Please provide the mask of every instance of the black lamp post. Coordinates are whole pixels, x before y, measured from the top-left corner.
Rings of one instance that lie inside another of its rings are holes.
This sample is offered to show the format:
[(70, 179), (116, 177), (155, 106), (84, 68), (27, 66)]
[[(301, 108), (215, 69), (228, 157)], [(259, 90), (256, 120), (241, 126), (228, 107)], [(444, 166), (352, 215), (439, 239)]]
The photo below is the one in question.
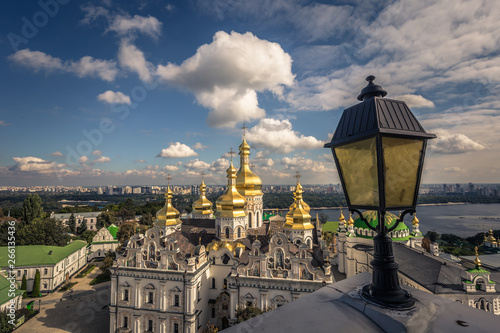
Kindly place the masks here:
[[(403, 221), (406, 214), (414, 214), (422, 171), (427, 140), (437, 136), (426, 132), (407, 106), (405, 102), (383, 98), (387, 93), (382, 87), (373, 83), (375, 76), (367, 76), (369, 83), (361, 92), (357, 99), (363, 102), (346, 109), (343, 113), (331, 142), (325, 145), (326, 148), (331, 148), (343, 188), (349, 209), (352, 213), (356, 212), (369, 228), (378, 233), (374, 238), (374, 259), (371, 263), (373, 271), (372, 284), (364, 287), (362, 293), (363, 298), (379, 305), (395, 309), (406, 309), (414, 306), (414, 301), (410, 294), (400, 288), (397, 270), (398, 266), (394, 259), (392, 248), (392, 239), (387, 235)], [(359, 210), (377, 210), (378, 226), (373, 228)], [(386, 211), (404, 210), (393, 226), (389, 227), (385, 222)]]

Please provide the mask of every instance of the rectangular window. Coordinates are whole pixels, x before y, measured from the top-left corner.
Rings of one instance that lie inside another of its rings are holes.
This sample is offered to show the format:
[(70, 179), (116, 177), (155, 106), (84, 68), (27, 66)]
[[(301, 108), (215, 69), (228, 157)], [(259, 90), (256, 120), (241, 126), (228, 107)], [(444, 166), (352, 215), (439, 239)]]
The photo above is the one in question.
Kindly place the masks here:
[(178, 307), (179, 305), (179, 295), (174, 295), (174, 306)]
[(48, 269), (46, 268), (44, 268), (44, 275), (47, 275), (48, 273)]
[(127, 289), (124, 290), (123, 299), (124, 301), (128, 301), (129, 299), (129, 290)]
[(178, 323), (174, 323), (174, 331), (173, 329), (174, 333), (179, 333), (179, 324)]
[(152, 304), (153, 302), (153, 292), (149, 292), (148, 297), (148, 303)]
[(18, 270), (17, 272), (17, 276), (20, 277), (21, 275), (21, 270)]
[(123, 326), (124, 328), (128, 328), (128, 317), (124, 317), (123, 320)]
[(148, 332), (153, 332), (153, 322), (152, 320), (148, 320)]
[(25, 274), (27, 278), (28, 277), (27, 272), (27, 270), (24, 270), (24, 276)]

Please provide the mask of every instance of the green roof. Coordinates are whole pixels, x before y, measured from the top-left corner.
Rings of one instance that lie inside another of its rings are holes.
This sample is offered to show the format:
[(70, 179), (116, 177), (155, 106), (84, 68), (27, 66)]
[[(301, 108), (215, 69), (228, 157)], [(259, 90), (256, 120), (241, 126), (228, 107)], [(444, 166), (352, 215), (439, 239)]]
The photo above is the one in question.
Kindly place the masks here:
[(335, 233), (336, 232), (337, 232), (340, 222), (338, 221), (327, 221), (322, 227), (322, 231)]
[[(9, 295), (10, 281), (6, 279), (3, 275), (0, 274), (0, 305), (4, 304), (10, 300), (12, 298)], [(15, 295), (16, 297), (24, 292), (24, 291), (17, 289), (17, 284), (16, 286)]]
[[(80, 249), (87, 246), (87, 242), (80, 240), (76, 240), (71, 243), (63, 247), (53, 246), (38, 245), (16, 246), (15, 248), (16, 266), (27, 266), (50, 265), (54, 265), (71, 254)], [(8, 247), (0, 247), (0, 267), (8, 267)]]
[(472, 273), (490, 273), (489, 271), (482, 269), (476, 269), (478, 268), (474, 269), (467, 270), (467, 272)]
[(119, 227), (118, 227), (113, 224), (112, 224), (107, 228), (109, 232), (110, 232), (114, 239), (118, 238), (117, 237), (117, 233), (119, 229)]
[[(378, 219), (377, 212), (375, 211), (366, 211), (362, 213), (364, 214), (363, 215), (367, 220), (371, 226), (375, 228), (378, 224)], [(397, 218), (397, 216), (389, 212), (387, 212), (385, 218), (386, 223), (389, 222), (391, 223), (387, 225), (389, 228), (393, 226)], [(354, 227), (360, 228), (363, 229), (369, 229), (367, 225), (358, 217), (358, 218), (354, 220)], [(402, 222), (394, 229), (395, 231), (408, 229), (408, 227)]]

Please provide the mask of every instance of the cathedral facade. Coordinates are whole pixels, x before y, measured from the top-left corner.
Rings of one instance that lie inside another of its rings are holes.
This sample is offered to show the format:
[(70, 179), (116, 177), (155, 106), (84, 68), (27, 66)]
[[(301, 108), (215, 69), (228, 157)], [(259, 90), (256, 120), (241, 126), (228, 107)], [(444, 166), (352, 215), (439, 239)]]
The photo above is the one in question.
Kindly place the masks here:
[(302, 187), (298, 181), (294, 194), (294, 201), (285, 219), (263, 220), (262, 185), (260, 178), (251, 171), (249, 161), (250, 147), (244, 138), (239, 148), (240, 167), (237, 172), (232, 163), (227, 170), (227, 190), (217, 200), (215, 214), (210, 203), (205, 196), (205, 185), (203, 181), (200, 187), (200, 197), (193, 205), (193, 211), (189, 217), (181, 221), (179, 211), (172, 206), (172, 191), (167, 187), (164, 207), (157, 212), (154, 226), (143, 234), (132, 236), (117, 256), (111, 280), (110, 332), (199, 332), (209, 324), (223, 329), (237, 322), (237, 310), (250, 306), (259, 308), (264, 311), (281, 306), (334, 281), (329, 263), (324, 261), (322, 248), (313, 242), (319, 232), (312, 223), (308, 205), (302, 200)]

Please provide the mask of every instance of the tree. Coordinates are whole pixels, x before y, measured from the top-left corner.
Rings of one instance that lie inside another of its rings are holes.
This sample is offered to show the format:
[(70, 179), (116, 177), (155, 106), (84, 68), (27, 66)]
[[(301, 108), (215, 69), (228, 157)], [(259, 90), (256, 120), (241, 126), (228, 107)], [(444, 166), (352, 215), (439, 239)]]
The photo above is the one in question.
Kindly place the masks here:
[(433, 231), (428, 231), (425, 236), (425, 237), (429, 238), (432, 242), (434, 242), (439, 238), (439, 234), (437, 232)]
[(98, 230), (104, 227), (107, 227), (111, 225), (111, 224), (115, 224), (117, 219), (114, 213), (110, 211), (105, 211), (98, 215), (96, 225), (96, 229)]
[(237, 308), (236, 311), (237, 322), (240, 323), (257, 316), (267, 311), (271, 309), (269, 309), (262, 311), (259, 307), (253, 306), (248, 306), (244, 308)]
[(80, 235), (84, 233), (87, 229), (87, 226), (86, 219), (83, 219), (83, 221), (80, 226), (79, 228), (78, 226), (78, 234)]
[(76, 219), (73, 213), (72, 212), (68, 220), (69, 233), (76, 234)]
[(37, 297), (39, 297), (40, 291), (40, 271), (38, 270), (36, 270), (33, 287), (32, 296)]
[(49, 245), (62, 246), (66, 245), (69, 239), (62, 222), (51, 218), (47, 218), (43, 219), (39, 218), (34, 220), (31, 224), (20, 227), (16, 234), (16, 241), (21, 245)]
[(12, 332), (15, 326), (9, 323), (10, 320), (11, 322), (11, 318), (8, 316), (6, 311), (0, 311), (0, 333), (7, 333)]
[(326, 214), (322, 213), (319, 214), (319, 219), (322, 224), (326, 223), (328, 220), (328, 216)]
[(135, 234), (136, 228), (135, 223), (126, 223), (122, 225), (121, 224), (120, 228), (117, 233), (117, 239), (119, 240), (120, 244), (122, 244), (129, 239), (130, 239), (131, 236)]
[(141, 224), (149, 226), (153, 224), (153, 215), (151, 213), (147, 212), (147, 213), (142, 214), (140, 222), (141, 222)]
[(91, 243), (93, 240), (93, 239), (97, 232), (89, 230), (85, 230), (84, 232), (80, 234), (80, 239), (81, 239), (87, 242), (87, 243)]
[(113, 262), (116, 256), (117, 255), (113, 252), (110, 251), (106, 253), (106, 254), (102, 264), (99, 269), (101, 270), (103, 275), (110, 276), (111, 274), (110, 269), (113, 265)]
[(23, 290), (24, 290), (23, 297), (24, 298), (28, 297), (27, 296), (27, 279), (25, 274), (23, 274), (22, 281), (20, 289)]
[(4, 214), (2, 209), (0, 206), (0, 218), (3, 218), (4, 216)]
[(25, 200), (23, 204), (22, 211), (22, 221), (26, 224), (30, 224), (34, 220), (38, 218), (43, 218), (44, 214), (43, 209), (41, 205), (41, 199), (38, 194), (29, 194)]
[(135, 215), (135, 211), (132, 210), (132, 211), (125, 208), (121, 208), (116, 214), (117, 217), (119, 217), (125, 222), (128, 220), (134, 219)]

